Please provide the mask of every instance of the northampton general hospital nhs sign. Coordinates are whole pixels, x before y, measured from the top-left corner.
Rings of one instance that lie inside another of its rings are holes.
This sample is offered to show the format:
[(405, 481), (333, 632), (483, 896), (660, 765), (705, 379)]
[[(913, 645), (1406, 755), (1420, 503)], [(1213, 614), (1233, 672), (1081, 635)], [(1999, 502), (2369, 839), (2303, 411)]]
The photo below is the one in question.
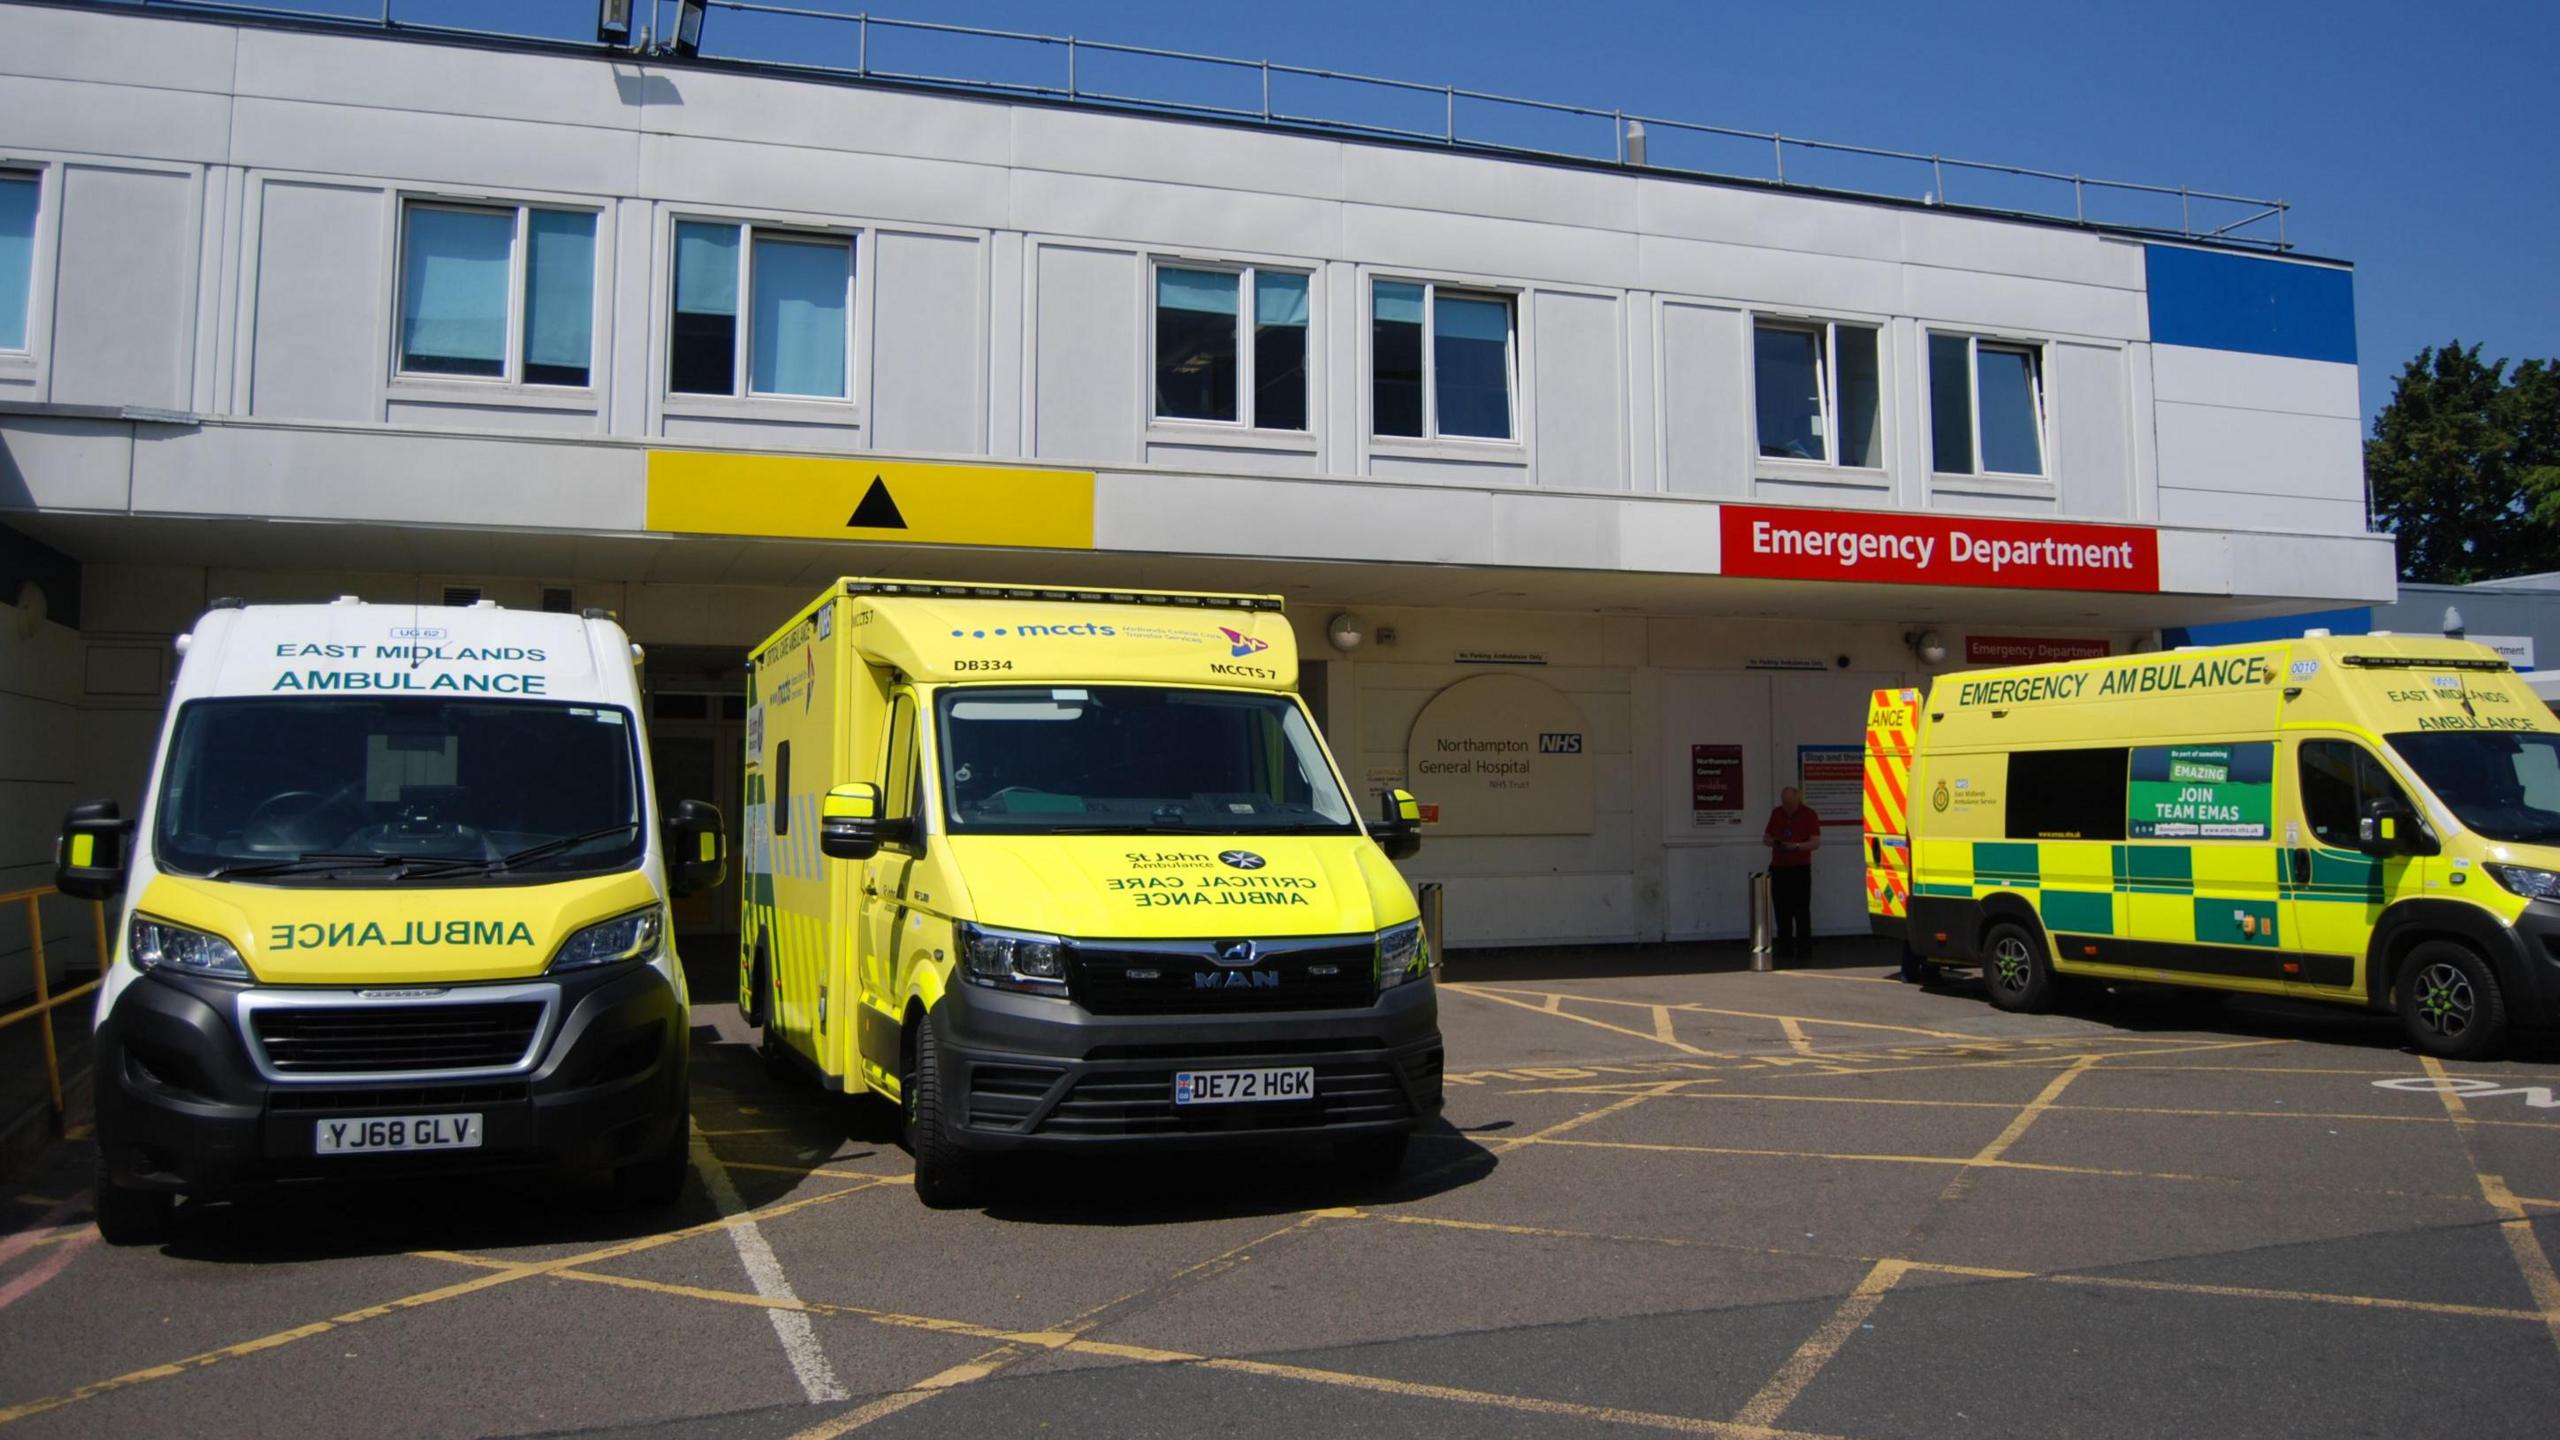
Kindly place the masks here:
[(2141, 527), (1739, 505), (1721, 507), (1722, 574), (1744, 577), (1896, 584), (2147, 593), (2158, 591), (2157, 533)]

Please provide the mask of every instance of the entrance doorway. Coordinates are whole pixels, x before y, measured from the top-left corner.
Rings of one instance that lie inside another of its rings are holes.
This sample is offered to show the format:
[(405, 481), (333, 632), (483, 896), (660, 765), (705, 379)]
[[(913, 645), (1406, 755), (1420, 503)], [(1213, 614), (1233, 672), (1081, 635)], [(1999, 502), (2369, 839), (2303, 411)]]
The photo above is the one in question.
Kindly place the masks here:
[(653, 778), (661, 807), (686, 799), (705, 800), (721, 809), (731, 860), (721, 886), (672, 901), (673, 923), (680, 954), (687, 960), (688, 984), (705, 998), (724, 999), (733, 991), (740, 909), (741, 848), (744, 802), (741, 772), (745, 701), (738, 691), (655, 690), (648, 696)]

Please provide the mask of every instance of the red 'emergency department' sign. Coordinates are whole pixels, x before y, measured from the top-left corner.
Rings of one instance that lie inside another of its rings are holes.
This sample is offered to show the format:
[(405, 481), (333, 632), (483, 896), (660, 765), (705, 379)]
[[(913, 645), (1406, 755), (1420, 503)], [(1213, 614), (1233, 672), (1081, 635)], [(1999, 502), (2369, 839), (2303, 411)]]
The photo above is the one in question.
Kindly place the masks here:
[(1721, 508), (1722, 574), (1749, 577), (1900, 584), (2147, 593), (2158, 590), (2157, 537), (2153, 530), (2135, 527), (1968, 517), (1947, 517), (1727, 504)]

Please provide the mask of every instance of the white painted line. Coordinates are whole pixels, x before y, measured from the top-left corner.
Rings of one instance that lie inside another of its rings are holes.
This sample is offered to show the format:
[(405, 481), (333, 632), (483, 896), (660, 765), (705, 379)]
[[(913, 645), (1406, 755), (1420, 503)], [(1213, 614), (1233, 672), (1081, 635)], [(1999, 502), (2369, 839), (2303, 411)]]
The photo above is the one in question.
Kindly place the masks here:
[[(801, 1309), (768, 1309), (767, 1315), (809, 1403), (848, 1400), (849, 1394), (834, 1372), (817, 1339), (809, 1315)], [(757, 1295), (796, 1307), (800, 1302), (757, 1223), (751, 1220), (728, 1227), (729, 1235)], [(692, 1131), (691, 1159), (723, 1219), (748, 1210), (727, 1169), (709, 1147), (697, 1125)]]

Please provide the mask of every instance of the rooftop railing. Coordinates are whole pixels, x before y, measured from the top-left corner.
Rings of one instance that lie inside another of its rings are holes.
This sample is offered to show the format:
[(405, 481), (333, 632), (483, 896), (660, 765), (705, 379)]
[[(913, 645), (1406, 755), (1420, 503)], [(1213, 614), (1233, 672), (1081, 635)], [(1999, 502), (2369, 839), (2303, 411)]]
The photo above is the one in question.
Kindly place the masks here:
[[(1912, 202), (1969, 213), (2018, 217), (2288, 251), (2288, 201), (1730, 127), (1639, 112), (1502, 95), (1461, 87), (1077, 37), (963, 26), (752, 0), (707, 0), (701, 58), (783, 73), (1027, 98), (1130, 113), (1197, 118), (1451, 148), (1486, 154), (1556, 159), (1786, 190)], [(94, 6), (292, 21), (389, 33), (544, 42), (611, 54), (630, 50), (593, 39), (596, 0), (88, 0)], [(677, 0), (634, 0), (632, 32), (652, 38), (662, 56), (677, 17)], [(489, 23), (456, 23), (483, 14)]]

